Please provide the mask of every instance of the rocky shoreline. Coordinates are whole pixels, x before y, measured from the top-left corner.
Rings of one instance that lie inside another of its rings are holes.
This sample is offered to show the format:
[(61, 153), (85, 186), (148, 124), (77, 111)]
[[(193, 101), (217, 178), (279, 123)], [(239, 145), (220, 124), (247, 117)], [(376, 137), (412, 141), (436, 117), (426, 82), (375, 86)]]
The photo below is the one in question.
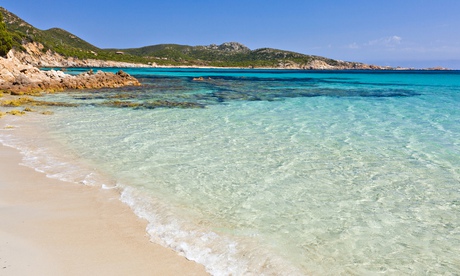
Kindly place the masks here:
[[(30, 42), (22, 45), (24, 50), (20, 51), (12, 50), (13, 54), (22, 64), (29, 65), (39, 68), (45, 67), (50, 68), (65, 68), (69, 67), (90, 68), (104, 68), (108, 67), (125, 68), (131, 67), (142, 68), (152, 67), (161, 68), (223, 68), (221, 67), (190, 65), (158, 65), (155, 63), (149, 64), (122, 62), (105, 60), (89, 59), (80, 59), (72, 57), (65, 57), (57, 53), (50, 50), (44, 51), (44, 46), (36, 42)], [(357, 62), (339, 61), (335, 65), (331, 65), (320, 59), (315, 59), (306, 64), (297, 63), (291, 60), (280, 61), (275, 67), (246, 67), (243, 68), (269, 69), (312, 70), (450, 70), (447, 68), (438, 67), (421, 69), (397, 67), (383, 66), (361, 63)], [(242, 68), (244, 67), (224, 67), (227, 68)], [(229, 43), (235, 47), (239, 47)]]
[(51, 92), (69, 89), (82, 89), (105, 88), (128, 86), (137, 86), (141, 85), (137, 79), (122, 71), (115, 73), (108, 73), (100, 71), (95, 73), (91, 70), (76, 76), (67, 74), (62, 71), (58, 71), (54, 70), (46, 71), (41, 70), (31, 64), (27, 64), (18, 59), (14, 51), (10, 51), (6, 58), (0, 58), (0, 90), (9, 94), (15, 95), (30, 94), (42, 92)]
[(90, 59), (86, 59), (84, 60), (76, 58), (63, 56), (50, 50), (43, 52), (44, 45), (34, 42), (23, 44), (24, 51), (17, 51), (13, 48), (12, 53), (22, 64), (29, 65), (36, 67), (62, 68), (71, 67), (91, 67), (95, 68), (100, 67), (115, 67), (119, 68), (134, 67), (151, 67), (150, 65), (129, 63), (125, 62), (109, 61)]

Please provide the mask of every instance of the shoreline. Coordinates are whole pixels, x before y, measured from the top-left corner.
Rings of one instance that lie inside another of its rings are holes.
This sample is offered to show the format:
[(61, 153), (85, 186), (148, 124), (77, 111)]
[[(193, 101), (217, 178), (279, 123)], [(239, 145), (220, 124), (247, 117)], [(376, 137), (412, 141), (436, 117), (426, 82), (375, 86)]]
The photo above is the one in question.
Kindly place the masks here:
[[(4, 145), (0, 143), (0, 158), (8, 162), (0, 162), (0, 215), (2, 222), (0, 229), (0, 275), (25, 275), (30, 274), (45, 275), (209, 275), (202, 265), (186, 259), (171, 249), (150, 242), (146, 229), (147, 221), (137, 217), (130, 208), (119, 200), (119, 195), (116, 191), (66, 182), (49, 178), (43, 173), (38, 172), (31, 168), (21, 165), (22, 156), (18, 150)], [(5, 121), (0, 121), (0, 128), (3, 129), (7, 125)]]
[(305, 71), (312, 71), (310, 72), (321, 71), (327, 72), (330, 71), (352, 71), (376, 72), (380, 71), (385, 72), (416, 71), (460, 71), (460, 69), (456, 69), (444, 68), (440, 69), (434, 68), (410, 68), (402, 67), (398, 68), (376, 69), (349, 68), (343, 69), (320, 69), (322, 68), (314, 69), (273, 67), (235, 67), (227, 66), (229, 67), (206, 66), (182, 65), (167, 65), (145, 66), (145, 64), (138, 64), (134, 63), (127, 66), (74, 66), (70, 67), (62, 66), (41, 66), (39, 70), (46, 69), (53, 69), (57, 70), (62, 68), (67, 69), (105, 69), (109, 68), (128, 69), (136, 68), (159, 69), (228, 69), (233, 70), (237, 69), (246, 70), (277, 70), (284, 71), (282, 70)]

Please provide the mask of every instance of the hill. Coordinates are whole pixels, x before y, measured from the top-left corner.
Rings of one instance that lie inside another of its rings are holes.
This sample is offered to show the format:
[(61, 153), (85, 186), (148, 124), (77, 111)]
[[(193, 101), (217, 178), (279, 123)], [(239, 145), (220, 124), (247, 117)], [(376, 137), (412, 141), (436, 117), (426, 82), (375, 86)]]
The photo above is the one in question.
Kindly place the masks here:
[(14, 40), (14, 48), (18, 51), (26, 52), (26, 45), (32, 43), (36, 44), (42, 53), (54, 54), (56, 53), (64, 57), (82, 60), (92, 60), (113, 61), (170, 66), (198, 66), (258, 68), (262, 67), (269, 68), (316, 69), (387, 69), (378, 66), (368, 65), (361, 63), (340, 61), (327, 58), (271, 48), (264, 48), (253, 50), (237, 42), (229, 42), (219, 45), (195, 46), (171, 44), (164, 44), (128, 49), (101, 49), (66, 31), (58, 28), (43, 30), (36, 28), (0, 6), (0, 11), (3, 15), (7, 30), (11, 33)]

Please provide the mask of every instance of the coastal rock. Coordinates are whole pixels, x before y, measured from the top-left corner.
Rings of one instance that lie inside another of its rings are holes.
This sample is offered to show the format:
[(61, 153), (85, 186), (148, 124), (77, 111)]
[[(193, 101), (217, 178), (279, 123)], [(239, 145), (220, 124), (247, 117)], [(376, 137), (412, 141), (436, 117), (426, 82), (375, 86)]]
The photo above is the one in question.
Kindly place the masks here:
[(13, 49), (12, 53), (18, 60), (24, 64), (29, 65), (36, 67), (125, 67), (151, 67), (156, 65), (135, 64), (125, 62), (107, 61), (93, 59), (89, 59), (83, 60), (77, 58), (71, 57), (67, 58), (49, 50), (44, 53), (44, 47), (42, 44), (35, 42), (27, 43), (22, 45), (25, 51), (18, 51)]
[[(42, 91), (52, 91), (70, 89), (80, 89), (107, 88), (127, 86), (140, 86), (139, 80), (120, 70), (117, 74), (99, 71), (95, 75), (92, 71), (75, 76), (66, 74), (61, 71), (52, 70), (48, 71), (43, 71), (29, 64), (25, 64), (16, 57), (14, 51), (10, 51), (6, 58), (0, 58), (0, 90), (6, 91), (12, 94), (21, 94), (34, 93)], [(33, 52), (40, 48), (32, 48)]]
[(231, 52), (249, 52), (250, 50), (249, 48), (244, 45), (240, 43), (234, 42), (227, 42), (218, 46), (218, 49), (221, 50)]
[[(278, 64), (270, 68), (316, 70), (387, 70), (393, 68), (366, 64), (362, 63), (333, 60), (326, 60), (320, 57), (312, 56), (313, 59), (307, 63), (298, 63), (298, 59), (302, 57), (300, 54), (290, 53), (291, 58), (286, 58), (287, 52), (280, 52), (276, 49), (266, 48), (259, 49), (252, 51), (244, 45), (236, 42), (227, 42), (220, 45), (212, 44), (208, 46), (198, 46), (204, 49), (218, 51), (231, 55), (236, 53), (240, 54), (254, 52), (261, 58), (268, 56), (274, 56), (279, 59)], [(94, 59), (87, 59), (83, 60), (73, 57), (65, 57), (50, 50), (46, 51), (42, 44), (35, 42), (30, 42), (22, 45), (24, 51), (11, 50), (13, 56), (25, 65), (29, 65), (35, 67), (91, 67), (95, 68), (104, 67), (157, 67), (157, 63), (152, 63), (148, 65), (144, 64), (137, 64), (122, 62), (98, 60)], [(2, 72), (6, 76), (8, 72)], [(254, 68), (254, 65), (249, 67)]]
[(313, 60), (305, 66), (304, 65), (305, 69), (310, 69), (323, 70), (334, 69), (334, 67), (330, 65), (323, 61), (319, 60)]
[(205, 49), (214, 50), (218, 50), (226, 52), (246, 53), (251, 51), (248, 47), (240, 43), (236, 42), (226, 42), (220, 45), (213, 44), (206, 46), (201, 46)]

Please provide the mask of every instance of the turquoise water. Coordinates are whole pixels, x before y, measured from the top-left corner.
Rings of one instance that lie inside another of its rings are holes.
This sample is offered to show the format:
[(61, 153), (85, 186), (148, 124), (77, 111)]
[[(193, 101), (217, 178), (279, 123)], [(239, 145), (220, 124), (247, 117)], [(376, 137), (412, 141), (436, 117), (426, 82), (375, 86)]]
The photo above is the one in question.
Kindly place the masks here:
[[(153, 241), (175, 249), (191, 259), (204, 264), (213, 275), (362, 275), (386, 274), (395, 275), (456, 275), (460, 273), (460, 133), (460, 72), (405, 71), (401, 72), (242, 70), (192, 69), (123, 69), (142, 80), (143, 87), (85, 92), (72, 92), (47, 96), (47, 100), (76, 102), (80, 106), (71, 108), (55, 108), (55, 115), (46, 118), (49, 135), (41, 151), (58, 146), (69, 154), (56, 157), (40, 168), (51, 176), (120, 190), (122, 200), (131, 206), (136, 213), (150, 222), (147, 230)], [(37, 168), (40, 151), (29, 155), (29, 161)], [(137, 104), (133, 107), (115, 108), (114, 101)], [(193, 81), (193, 77), (203, 77), (205, 81)]]

